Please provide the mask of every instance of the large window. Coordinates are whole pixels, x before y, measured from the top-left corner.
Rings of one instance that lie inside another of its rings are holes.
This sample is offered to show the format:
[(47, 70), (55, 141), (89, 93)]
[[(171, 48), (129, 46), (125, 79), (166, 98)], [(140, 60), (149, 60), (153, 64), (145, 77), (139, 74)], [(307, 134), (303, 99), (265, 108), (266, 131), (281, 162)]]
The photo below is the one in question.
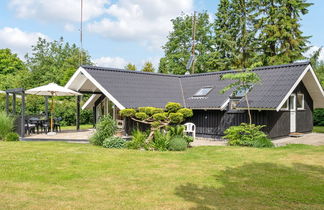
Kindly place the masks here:
[(204, 87), (202, 88), (195, 93), (194, 96), (196, 97), (200, 97), (205, 96), (214, 88), (210, 87)]
[(299, 110), (303, 110), (304, 108), (304, 94), (300, 93), (298, 93), (297, 96), (297, 109)]

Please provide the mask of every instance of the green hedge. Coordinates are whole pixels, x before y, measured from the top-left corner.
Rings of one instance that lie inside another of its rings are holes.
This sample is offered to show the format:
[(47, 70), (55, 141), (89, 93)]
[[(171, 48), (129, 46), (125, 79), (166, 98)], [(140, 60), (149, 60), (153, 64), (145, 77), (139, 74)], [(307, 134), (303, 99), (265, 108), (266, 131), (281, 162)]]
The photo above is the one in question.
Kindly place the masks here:
[(317, 126), (324, 126), (324, 109), (315, 109), (314, 112), (314, 125)]

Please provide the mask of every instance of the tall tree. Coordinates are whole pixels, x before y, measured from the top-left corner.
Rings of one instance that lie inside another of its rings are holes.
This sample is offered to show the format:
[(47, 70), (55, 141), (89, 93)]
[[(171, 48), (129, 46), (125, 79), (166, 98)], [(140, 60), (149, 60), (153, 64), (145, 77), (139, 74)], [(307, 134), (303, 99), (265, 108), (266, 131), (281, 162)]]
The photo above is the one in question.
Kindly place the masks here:
[(17, 56), (17, 54), (12, 53), (10, 49), (0, 49), (0, 90), (4, 90), (12, 88), (25, 87), (23, 78), (27, 76), (28, 76), (29, 72), (26, 67), (22, 60)]
[[(60, 85), (64, 85), (73, 74), (80, 65), (80, 49), (74, 44), (70, 44), (64, 41), (62, 37), (59, 41), (54, 41), (50, 42), (45, 39), (39, 38), (39, 39), (36, 45), (32, 46), (32, 53), (25, 56), (27, 65), (31, 72), (31, 77), (29, 78), (30, 86), (37, 86), (51, 82), (57, 83)], [(82, 51), (82, 64), (92, 64), (89, 54), (85, 51)]]
[[(168, 41), (163, 47), (165, 55), (160, 61), (159, 72), (164, 73), (183, 74), (187, 71), (186, 68), (187, 63), (190, 57), (190, 53), (188, 49), (191, 47), (192, 37), (192, 27), (193, 25), (192, 16), (187, 15), (183, 15), (170, 21), (173, 23), (173, 29), (168, 36)], [(201, 13), (198, 13), (196, 20), (196, 35), (195, 33), (196, 43), (195, 48), (196, 54), (195, 69), (195, 73), (207, 72), (210, 68), (208, 67), (209, 63), (207, 62), (210, 56), (209, 54), (213, 51), (212, 41), (212, 37), (211, 24), (209, 20), (209, 15), (205, 12)]]
[(150, 62), (145, 62), (143, 67), (141, 71), (146, 72), (155, 72), (155, 70), (152, 63)]
[(127, 70), (131, 70), (136, 71), (136, 66), (134, 64), (130, 63), (128, 63), (124, 68)]
[(209, 59), (209, 64), (213, 69), (222, 70), (227, 70), (231, 68), (233, 64), (233, 59), (234, 55), (233, 53), (233, 49), (236, 43), (232, 35), (234, 33), (231, 24), (232, 20), (230, 18), (230, 0), (221, 0), (219, 3), (218, 10), (215, 15), (215, 20), (213, 24), (215, 35), (213, 42), (215, 49), (211, 54), (211, 59)]
[(0, 49), (0, 74), (9, 74), (16, 73), (19, 71), (26, 69), (26, 68), (23, 62), (17, 55), (17, 54), (12, 53), (10, 49), (6, 48), (7, 49)]
[(254, 27), (255, 23), (255, 19), (258, 15), (257, 4), (258, 0), (221, 0), (214, 24), (215, 38), (216, 49), (220, 56), (220, 62), (223, 58), (225, 63), (222, 68), (234, 68), (243, 69), (250, 66), (257, 61), (257, 51), (259, 43), (256, 37), (257, 33)]
[(312, 5), (311, 3), (307, 3), (307, 0), (262, 0), (258, 5), (258, 10), (260, 11), (260, 15), (257, 19), (256, 30), (259, 30), (259, 39), (261, 44), (260, 49), (262, 56), (262, 61), (264, 65), (270, 65), (290, 63), (304, 58), (303, 54), (308, 50), (308, 42), (309, 36), (304, 36), (300, 28), (301, 16), (308, 13), (308, 7)]

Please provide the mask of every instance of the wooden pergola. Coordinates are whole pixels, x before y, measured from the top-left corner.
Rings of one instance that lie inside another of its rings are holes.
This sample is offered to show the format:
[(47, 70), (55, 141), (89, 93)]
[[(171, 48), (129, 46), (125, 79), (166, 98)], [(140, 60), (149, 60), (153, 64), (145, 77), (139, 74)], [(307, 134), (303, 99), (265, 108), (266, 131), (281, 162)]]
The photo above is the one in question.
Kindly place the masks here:
[[(25, 116), (26, 100), (26, 96), (25, 89), (21, 88), (16, 88), (14, 89), (9, 89), (5, 91), (6, 97), (6, 112), (9, 116), (10, 112), (9, 105), (10, 97), (12, 94), (12, 113), (13, 115), (17, 115), (17, 102), (16, 104), (17, 99), (17, 95), (21, 95), (21, 107), (20, 120), (17, 124), (17, 131), (23, 139), (25, 135)], [(76, 112), (77, 110), (76, 117), (76, 130), (79, 131), (80, 129), (80, 108), (81, 96), (77, 96), (76, 105)], [(48, 96), (44, 96), (45, 98), (45, 113), (47, 120), (49, 116), (48, 107)]]

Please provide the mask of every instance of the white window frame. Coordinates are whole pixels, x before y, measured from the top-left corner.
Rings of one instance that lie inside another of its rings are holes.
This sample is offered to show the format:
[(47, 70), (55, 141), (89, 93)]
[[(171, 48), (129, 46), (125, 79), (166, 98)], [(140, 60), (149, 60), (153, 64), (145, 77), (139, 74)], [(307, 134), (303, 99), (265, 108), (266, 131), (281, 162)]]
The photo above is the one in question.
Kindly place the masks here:
[[(304, 110), (305, 108), (305, 95), (302, 93), (298, 93), (297, 96), (296, 100), (296, 104), (297, 110)], [(297, 107), (298, 103), (297, 103), (299, 95), (300, 96), (302, 96), (302, 101), (301, 105), (303, 105), (301, 107)]]

